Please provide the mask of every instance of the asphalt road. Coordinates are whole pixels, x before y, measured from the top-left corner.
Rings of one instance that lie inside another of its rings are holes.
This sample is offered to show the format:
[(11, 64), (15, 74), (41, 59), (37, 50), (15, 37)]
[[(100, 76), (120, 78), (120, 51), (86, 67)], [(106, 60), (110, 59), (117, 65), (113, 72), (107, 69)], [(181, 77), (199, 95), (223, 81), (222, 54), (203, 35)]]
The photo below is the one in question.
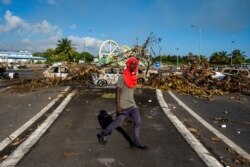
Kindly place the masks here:
[(31, 69), (22, 69), (20, 70), (8, 70), (8, 72), (17, 72), (19, 74), (19, 78), (22, 79), (30, 79), (38, 77), (39, 78), (44, 76), (42, 74), (45, 69), (33, 69), (35, 70)]
[[(236, 144), (247, 152), (250, 153), (250, 144), (249, 146), (250, 136), (250, 97), (238, 94), (226, 94), (222, 96), (215, 96), (215, 100), (213, 101), (206, 100), (189, 95), (182, 95), (176, 92), (173, 92), (177, 97), (197, 114), (221, 133), (231, 140)], [(198, 121), (194, 118), (182, 107), (171, 97), (169, 93), (165, 92), (164, 97), (170, 107), (172, 111), (186, 126), (190, 128), (194, 128), (197, 132), (195, 132), (196, 137), (202, 142), (216, 158), (227, 162), (231, 166), (235, 165), (234, 161), (237, 159), (237, 154), (232, 154), (230, 150), (228, 145), (221, 141), (217, 141), (214, 134), (209, 131)], [(222, 127), (223, 124), (226, 127)]]
[[(104, 146), (98, 143), (96, 135), (101, 130), (97, 120), (97, 115), (100, 110), (104, 109), (111, 113), (115, 111), (115, 90), (113, 86), (108, 88), (103, 88), (79, 89), (78, 93), (76, 94), (53, 125), (20, 162), (17, 166), (93, 166), (182, 166), (206, 166), (204, 163), (179, 133), (163, 112), (156, 97), (156, 91), (153, 89), (137, 89), (135, 93), (135, 99), (137, 104), (140, 108), (142, 123), (141, 135), (142, 143), (148, 145), (150, 150), (144, 151), (131, 149), (128, 143), (119, 132), (113, 131), (111, 136), (108, 137), (108, 144)], [(176, 96), (203, 119), (246, 151), (249, 152), (249, 146), (248, 142), (250, 138), (249, 122), (250, 118), (250, 105), (249, 103), (250, 97), (238, 94), (230, 94), (222, 96), (216, 96), (214, 101), (203, 100), (197, 97), (189, 95), (183, 95), (173, 92)], [(31, 92), (20, 94), (9, 92), (0, 92), (0, 105), (5, 106), (0, 109), (0, 127), (1, 131), (0, 136), (1, 141), (31, 118), (66, 88), (59, 86), (51, 88), (44, 88)], [(228, 150), (229, 146), (220, 140), (214, 140), (215, 135), (194, 118), (182, 107), (178, 104), (168, 92), (164, 92), (164, 98), (173, 114), (178, 117), (186, 127), (193, 129), (191, 131), (212, 154), (225, 165), (235, 166), (235, 160), (239, 159), (238, 155)], [(132, 138), (132, 122), (126, 121), (122, 126), (129, 134)], [(226, 125), (226, 128), (222, 128), (221, 125)]]
[(7, 72), (17, 72), (19, 74), (19, 78), (13, 79), (0, 79), (0, 89), (1, 89), (17, 84), (19, 84), (21, 80), (25, 79), (26, 80), (30, 80), (34, 78), (42, 78), (43, 76), (43, 74), (42, 74), (45, 69), (39, 69), (35, 70), (27, 69), (22, 69), (20, 70), (7, 70)]
[[(56, 166), (86, 166), (90, 167), (103, 166), (145, 166), (149, 167), (162, 166), (198, 167), (206, 166), (203, 162), (182, 137), (162, 111), (157, 101), (156, 97), (155, 90), (145, 89), (138, 89), (135, 94), (135, 98), (140, 110), (142, 121), (141, 137), (142, 143), (148, 145), (149, 150), (145, 151), (131, 149), (127, 141), (117, 131), (113, 131), (111, 136), (109, 136), (107, 145), (103, 146), (98, 143), (96, 135), (101, 130), (97, 120), (98, 113), (101, 109), (105, 109), (110, 112), (113, 112), (115, 108), (114, 89), (101, 89), (80, 90), (78, 94), (73, 98), (53, 125), (17, 166), (21, 167)], [(126, 121), (122, 126), (132, 137), (132, 122)]]
[(22, 125), (30, 119), (36, 114), (50, 102), (59, 94), (65, 89), (65, 87), (59, 86), (57, 87), (50, 88), (46, 87), (32, 92), (20, 93), (14, 93), (11, 91), (6, 91), (0, 92), (0, 141), (1, 141), (7, 137)]

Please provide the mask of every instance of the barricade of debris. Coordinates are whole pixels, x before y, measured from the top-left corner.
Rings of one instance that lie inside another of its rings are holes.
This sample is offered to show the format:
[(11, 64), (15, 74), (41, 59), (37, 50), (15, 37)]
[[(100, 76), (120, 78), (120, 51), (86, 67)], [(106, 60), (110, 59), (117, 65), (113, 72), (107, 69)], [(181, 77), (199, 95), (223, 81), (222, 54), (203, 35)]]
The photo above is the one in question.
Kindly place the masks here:
[(74, 64), (70, 64), (66, 66), (69, 68), (68, 75), (66, 78), (54, 77), (50, 77), (42, 78), (36, 77), (30, 80), (28, 80), (20, 79), (20, 84), (12, 87), (7, 91), (9, 91), (13, 93), (20, 93), (34, 91), (38, 89), (39, 88), (46, 87), (50, 87), (59, 85), (68, 86), (74, 86), (89, 87), (91, 83), (91, 73), (98, 72), (99, 70), (95, 67), (91, 65), (85, 65), (81, 66)]
[[(250, 94), (250, 79), (239, 75), (231, 76), (226, 76), (223, 78), (218, 79), (213, 77), (213, 72), (210, 67), (208, 63), (203, 62), (195, 60), (193, 61), (191, 66), (183, 67), (181, 73), (171, 72), (167, 75), (163, 75), (163, 73), (153, 74), (142, 84), (140, 84), (141, 87), (145, 87), (158, 88), (164, 90), (174, 89), (180, 93), (185, 94), (191, 94), (206, 99), (213, 100), (213, 95), (222, 95), (227, 92), (238, 92)], [(90, 74), (96, 73), (100, 73), (102, 71), (95, 66), (91, 65), (86, 65), (68, 64), (68, 76), (65, 78), (56, 77), (46, 78), (33, 78), (31, 82), (21, 81), (21, 85), (15, 86), (10, 90), (13, 92), (24, 92), (31, 91), (35, 90), (40, 87), (51, 87), (55, 85), (68, 85), (72, 86), (77, 85), (81, 85), (81, 87), (89, 87), (93, 81)]]
[(150, 87), (157, 88), (164, 90), (174, 89), (180, 93), (184, 94), (188, 94), (197, 95), (196, 97), (200, 97), (208, 99), (213, 101), (213, 95), (222, 95), (228, 92), (240, 92), (246, 94), (250, 94), (250, 78), (243, 77), (239, 75), (231, 76), (226, 76), (223, 78), (213, 78), (214, 73), (211, 69), (208, 63), (206, 63), (199, 61), (194, 61), (190, 67), (186, 67), (182, 68), (182, 75), (176, 75), (176, 73), (171, 73), (167, 76), (160, 74), (150, 76), (146, 85), (146, 86)]

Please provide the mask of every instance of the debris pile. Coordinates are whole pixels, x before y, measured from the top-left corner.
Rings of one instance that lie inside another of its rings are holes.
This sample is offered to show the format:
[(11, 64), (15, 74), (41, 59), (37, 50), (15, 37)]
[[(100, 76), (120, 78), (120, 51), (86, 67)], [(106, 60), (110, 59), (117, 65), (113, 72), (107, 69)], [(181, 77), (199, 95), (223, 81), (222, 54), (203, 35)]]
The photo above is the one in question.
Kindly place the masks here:
[[(213, 95), (222, 95), (226, 92), (240, 92), (250, 94), (250, 78), (243, 77), (239, 75), (231, 76), (227, 76), (222, 79), (216, 79), (212, 77), (213, 73), (208, 63), (203, 62), (195, 60), (193, 61), (191, 66), (187, 66), (182, 68), (181, 76), (171, 71), (166, 75), (160, 72), (157, 74), (153, 74), (149, 76), (148, 81), (139, 86), (144, 87), (158, 88), (164, 90), (174, 89), (180, 93), (185, 94), (189, 94), (206, 99), (213, 100)], [(21, 85), (13, 87), (11, 91), (18, 92), (23, 92), (36, 90), (37, 88), (46, 86), (51, 87), (55, 85), (65, 85), (76, 86), (80, 85), (84, 87), (88, 87), (92, 84), (91, 73), (100, 73), (101, 70), (94, 66), (90, 65), (80, 65), (73, 64), (69, 65), (68, 64), (69, 74), (65, 79), (59, 78), (39, 78), (37, 77), (32, 79), (30, 83), (24, 80), (20, 80)]]
[(159, 77), (150, 78), (148, 83), (146, 85), (154, 88), (158, 88), (162, 90), (167, 90), (174, 89), (178, 92), (183, 94), (187, 94), (196, 95), (200, 96), (200, 97), (212, 100), (213, 95), (217, 94), (219, 95), (223, 95), (223, 92), (220, 90), (210, 90), (206, 88), (208, 87), (199, 87), (194, 84), (190, 82), (185, 78), (181, 76), (175, 75), (169, 75), (168, 77), (164, 77), (158, 76)]
[(70, 68), (69, 75), (63, 82), (66, 85), (70, 85), (79, 84), (88, 88), (92, 81), (91, 78), (91, 74), (94, 73), (100, 73), (99, 69), (95, 67), (90, 65), (82, 66), (73, 65), (69, 65), (69, 70)]
[(70, 69), (68, 77), (66, 79), (58, 78), (59, 77), (51, 78), (40, 78), (36, 77), (29, 81), (22, 79), (20, 79), (20, 85), (13, 86), (13, 87), (8, 90), (11, 92), (20, 93), (34, 91), (42, 87), (50, 87), (60, 85), (64, 85), (64, 86), (68, 85), (72, 86), (79, 85), (83, 87), (89, 87), (91, 83), (91, 73), (96, 72), (98, 72), (98, 69), (95, 67), (89, 65), (85, 66), (69, 65), (69, 69)]
[(239, 92), (247, 94), (250, 94), (250, 79), (239, 75), (231, 76), (227, 76), (222, 79), (218, 79), (212, 78), (213, 72), (210, 67), (209, 64), (197, 61), (194, 61), (191, 66), (182, 69), (182, 75), (177, 75), (174, 73), (168, 74), (170, 75), (165, 76), (160, 73), (159, 74), (150, 76), (146, 85), (150, 87), (157, 88), (164, 90), (174, 89), (178, 91), (179, 93), (197, 95), (200, 97), (212, 100), (213, 95), (222, 95), (226, 92)]

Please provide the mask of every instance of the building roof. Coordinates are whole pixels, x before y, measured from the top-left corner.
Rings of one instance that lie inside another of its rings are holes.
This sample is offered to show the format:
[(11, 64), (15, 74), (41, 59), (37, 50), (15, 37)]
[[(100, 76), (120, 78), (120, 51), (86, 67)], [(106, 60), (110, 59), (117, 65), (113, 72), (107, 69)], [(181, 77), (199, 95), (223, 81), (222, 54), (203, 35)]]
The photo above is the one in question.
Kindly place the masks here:
[(38, 60), (46, 60), (46, 58), (42, 57), (37, 57), (39, 56), (34, 57), (31, 52), (24, 51), (14, 52), (4, 51), (0, 51), (0, 58), (15, 59), (23, 59)]

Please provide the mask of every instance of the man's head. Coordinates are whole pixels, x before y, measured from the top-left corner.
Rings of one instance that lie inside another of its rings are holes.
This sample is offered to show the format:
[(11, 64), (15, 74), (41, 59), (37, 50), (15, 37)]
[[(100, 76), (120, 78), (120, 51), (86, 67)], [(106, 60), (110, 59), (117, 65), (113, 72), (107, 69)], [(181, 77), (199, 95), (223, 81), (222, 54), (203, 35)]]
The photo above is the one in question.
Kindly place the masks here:
[(138, 66), (138, 59), (134, 57), (130, 57), (127, 61), (126, 63), (127, 69), (130, 69), (128, 70), (132, 73), (136, 73)]

